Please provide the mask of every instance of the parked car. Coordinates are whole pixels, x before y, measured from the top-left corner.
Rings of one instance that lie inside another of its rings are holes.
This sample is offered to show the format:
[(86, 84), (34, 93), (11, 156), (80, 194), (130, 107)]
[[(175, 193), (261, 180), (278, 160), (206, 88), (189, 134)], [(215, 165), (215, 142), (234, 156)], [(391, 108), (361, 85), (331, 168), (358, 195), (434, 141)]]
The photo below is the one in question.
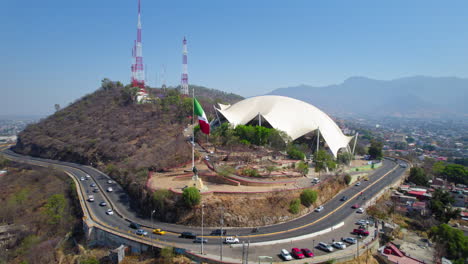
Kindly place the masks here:
[(114, 214), (112, 209), (108, 208), (110, 209), (107, 209), (106, 214), (109, 215), (113, 215)]
[(182, 232), (180, 236), (182, 238), (187, 238), (191, 239), (191, 238), (195, 239), (196, 237), (197, 236), (193, 233), (189, 232)]
[(346, 247), (345, 243), (344, 243), (340, 241), (336, 241), (332, 243), (332, 246), (338, 249), (345, 249)]
[(196, 243), (205, 243), (205, 245), (208, 241), (206, 238), (198, 237), (197, 236), (193, 242)]
[(236, 244), (240, 242), (238, 238), (234, 237), (226, 237), (224, 243), (229, 244)]
[(293, 259), (290, 253), (285, 249), (281, 249), (281, 253), (280, 254), (283, 259), (287, 261), (291, 260)]
[(106, 206), (107, 204), (107, 203), (103, 201), (104, 202), (102, 202), (98, 205), (102, 206)]
[(138, 229), (135, 233), (138, 235), (143, 236), (147, 236), (148, 234), (148, 232), (142, 229)]
[(358, 221), (354, 224), (361, 225), (365, 225), (369, 224), (369, 221), (367, 220), (362, 219)]
[(158, 235), (165, 235), (166, 233), (167, 232), (160, 229), (155, 229), (151, 232)]
[(301, 250), (298, 248), (292, 248), (291, 251), (291, 255), (295, 258), (299, 259), (303, 259), (305, 257)]
[(108, 187), (107, 190), (107, 192), (112, 192), (113, 190), (113, 188), (112, 187)]
[(341, 201), (345, 201), (349, 198), (346, 196), (342, 196), (340, 200)]
[(315, 212), (319, 212), (323, 210), (325, 208), (322, 206), (318, 206), (320, 207), (315, 208), (314, 212), (315, 210)]
[(352, 207), (352, 209), (356, 209), (360, 207), (360, 205), (358, 204), (353, 204)]
[(303, 253), (305, 257), (313, 257), (314, 255), (314, 254), (310, 249), (306, 248), (302, 248), (301, 250)]
[(317, 184), (320, 183), (320, 179), (318, 178), (314, 178), (312, 181), (313, 184)]
[(211, 233), (211, 235), (221, 236), (221, 235), (225, 236), (227, 232), (226, 230), (216, 229), (215, 231), (214, 229)]
[(364, 209), (362, 208), (357, 208), (359, 209), (355, 212), (360, 213), (364, 213)]
[(350, 244), (355, 244), (357, 243), (357, 239), (352, 237), (345, 237), (347, 238), (343, 238), (342, 241), (343, 241)]
[(360, 186), (361, 184), (361, 182), (359, 181), (354, 185), (356, 186)]
[(138, 223), (132, 222), (131, 222), (129, 226), (131, 228), (136, 229), (140, 229), (140, 225)]
[(369, 231), (365, 229), (361, 228), (357, 229), (354, 229), (353, 232), (355, 234), (363, 236), (367, 236), (369, 235)]
[(317, 248), (318, 248), (327, 252), (332, 252), (334, 250), (332, 246), (323, 242), (319, 242), (317, 246)]

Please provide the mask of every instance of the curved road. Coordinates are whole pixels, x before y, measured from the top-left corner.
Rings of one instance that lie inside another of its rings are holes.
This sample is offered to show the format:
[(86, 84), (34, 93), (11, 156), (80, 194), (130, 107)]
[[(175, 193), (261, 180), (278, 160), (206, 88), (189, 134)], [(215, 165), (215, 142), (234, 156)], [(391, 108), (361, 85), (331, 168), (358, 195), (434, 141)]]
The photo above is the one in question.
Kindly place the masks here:
[[(165, 223), (154, 220), (153, 223), (147, 218), (142, 217), (131, 207), (129, 198), (120, 185), (114, 182), (109, 184), (110, 177), (92, 167), (71, 163), (20, 155), (10, 150), (4, 150), (1, 154), (14, 161), (47, 167), (51, 166), (69, 173), (78, 179), (85, 193), (94, 194), (95, 202), (86, 202), (88, 207), (99, 220), (126, 233), (130, 230), (134, 233), (133, 229), (129, 228), (129, 222), (134, 221), (145, 227), (150, 235), (151, 227), (160, 228), (169, 232), (164, 236), (158, 237), (167, 241), (176, 243), (183, 248), (183, 244), (192, 244), (192, 240), (178, 238), (179, 234), (184, 231), (189, 231), (201, 235), (201, 227), (190, 227)], [(288, 222), (259, 228), (259, 233), (251, 234), (251, 228), (227, 228), (227, 235), (237, 235), (241, 238), (248, 237), (252, 243), (291, 238), (319, 231), (339, 223), (356, 211), (350, 207), (355, 203), (362, 204), (364, 195), (369, 199), (396, 180), (406, 169), (399, 166), (397, 162), (384, 159), (382, 167), (377, 170), (369, 177), (369, 181), (362, 181), (360, 186), (352, 186), (343, 191), (324, 205), (324, 209), (320, 212), (312, 212), (306, 215)], [(207, 237), (215, 228), (205, 228), (203, 234)], [(114, 215), (108, 215), (104, 212), (109, 208), (114, 208)], [(95, 194), (91, 183), (96, 183), (100, 190)], [(219, 239), (211, 239), (208, 244), (219, 244)], [(344, 202), (339, 199), (344, 195), (350, 198)], [(103, 207), (98, 204), (104, 200), (108, 205)], [(109, 187), (113, 187), (112, 193), (105, 190)], [(363, 191), (362, 196), (358, 195)], [(80, 180), (83, 176), (84, 180)]]

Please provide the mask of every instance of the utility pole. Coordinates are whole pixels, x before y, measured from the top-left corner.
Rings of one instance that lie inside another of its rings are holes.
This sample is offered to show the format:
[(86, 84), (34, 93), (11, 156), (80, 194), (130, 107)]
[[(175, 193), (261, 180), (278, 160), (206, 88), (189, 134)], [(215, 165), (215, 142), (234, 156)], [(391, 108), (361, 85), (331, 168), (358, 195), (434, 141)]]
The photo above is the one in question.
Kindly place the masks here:
[(249, 254), (250, 240), (248, 240), (247, 248), (246, 255), (246, 264), (248, 264), (249, 259), (247, 258), (249, 258)]
[(203, 238), (203, 223), (204, 215), (203, 211), (204, 205), (202, 202), (202, 226), (200, 227), (202, 227), (201, 231), (202, 229), (201, 233), (202, 231), (201, 236), (201, 253), (203, 256), (204, 251), (202, 250), (204, 249), (203, 246), (204, 243)]
[(246, 242), (242, 241), (242, 264), (246, 263), (244, 262), (245, 258), (245, 243)]
[(151, 219), (152, 227), (151, 240), (152, 244), (151, 242), (152, 251), (153, 257), (154, 255), (154, 247), (153, 243), (154, 237), (154, 232), (153, 234), (154, 228), (153, 215), (156, 211), (157, 210), (153, 210), (151, 213)]
[(223, 258), (223, 232), (224, 216), (224, 208), (221, 208), (221, 212), (222, 211), (220, 218), (221, 217), (220, 221), (221, 227), (220, 246), (220, 259), (222, 262)]

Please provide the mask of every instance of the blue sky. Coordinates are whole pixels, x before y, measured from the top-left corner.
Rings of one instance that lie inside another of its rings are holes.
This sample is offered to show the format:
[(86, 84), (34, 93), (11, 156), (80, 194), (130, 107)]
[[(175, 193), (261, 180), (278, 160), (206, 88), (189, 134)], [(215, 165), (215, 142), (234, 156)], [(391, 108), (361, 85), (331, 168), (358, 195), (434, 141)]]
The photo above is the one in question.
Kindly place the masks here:
[[(167, 83), (174, 86), (180, 84), (182, 38), (187, 35), (189, 55), (189, 82), (195, 84), (248, 96), (264, 94), (276, 88), (305, 84), (318, 86), (339, 83), (351, 76), (363, 76), (379, 79), (391, 79), (415, 75), (468, 77), (468, 1), (383, 1), (285, 0), (281, 1), (245, 0), (228, 1), (224, 0), (170, 1), (142, 0), (143, 48), (144, 62), (147, 66), (147, 78), (151, 86), (155, 85), (157, 72), (161, 72), (163, 63), (167, 69)], [(38, 0), (5, 1), (0, 2), (0, 60), (1, 98), (0, 115), (49, 114), (53, 112), (55, 102), (64, 106), (97, 88), (104, 77), (128, 83), (130, 76), (131, 48), (136, 35), (136, 0), (82, 0), (78, 1)]]

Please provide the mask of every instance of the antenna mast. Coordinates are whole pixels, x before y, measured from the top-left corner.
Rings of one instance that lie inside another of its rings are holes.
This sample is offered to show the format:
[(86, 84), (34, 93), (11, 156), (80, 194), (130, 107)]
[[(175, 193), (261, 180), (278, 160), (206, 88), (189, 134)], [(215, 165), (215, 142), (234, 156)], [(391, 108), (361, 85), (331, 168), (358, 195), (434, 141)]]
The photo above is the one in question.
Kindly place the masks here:
[(187, 60), (187, 47), (186, 43), (187, 43), (186, 39), (184, 36), (183, 43), (183, 47), (182, 66), (181, 87), (181, 94), (185, 95), (189, 95), (188, 84), (188, 79)]

